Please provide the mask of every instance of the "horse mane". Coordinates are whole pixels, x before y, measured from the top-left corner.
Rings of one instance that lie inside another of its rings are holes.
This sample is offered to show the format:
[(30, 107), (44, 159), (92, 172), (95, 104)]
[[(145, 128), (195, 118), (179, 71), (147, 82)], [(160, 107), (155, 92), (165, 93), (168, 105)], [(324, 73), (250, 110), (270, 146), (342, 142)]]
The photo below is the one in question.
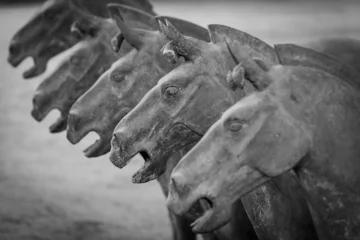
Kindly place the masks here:
[(360, 73), (356, 69), (349, 65), (342, 62), (336, 58), (327, 54), (316, 51), (311, 49), (298, 46), (294, 44), (275, 44), (274, 47), (279, 60), (281, 64), (285, 65), (310, 67), (311, 68), (318, 69), (331, 74), (338, 78), (342, 79), (352, 86), (356, 88), (360, 89)]
[[(272, 63), (278, 63), (277, 55), (273, 47), (265, 42), (247, 33), (227, 26), (215, 24), (208, 25), (211, 42), (216, 43), (221, 42), (225, 40), (230, 46), (235, 42), (237, 42), (243, 47), (248, 48), (250, 55), (269, 61)], [(233, 47), (230, 49), (234, 50), (237, 48)], [(236, 56), (236, 52), (232, 52)]]

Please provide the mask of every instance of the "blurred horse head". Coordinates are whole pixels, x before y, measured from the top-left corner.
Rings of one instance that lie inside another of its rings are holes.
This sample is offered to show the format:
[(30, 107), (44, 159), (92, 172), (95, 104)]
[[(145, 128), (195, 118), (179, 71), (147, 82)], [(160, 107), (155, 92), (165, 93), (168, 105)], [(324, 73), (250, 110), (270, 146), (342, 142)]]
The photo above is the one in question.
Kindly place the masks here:
[(34, 61), (34, 66), (23, 74), (24, 79), (35, 77), (43, 73), (46, 69), (47, 62), (53, 57), (76, 44), (80, 40), (77, 35), (71, 33), (71, 26), (76, 21), (89, 23), (89, 16), (93, 14), (100, 17), (108, 17), (108, 13), (106, 8), (106, 4), (113, 2), (124, 4), (142, 9), (153, 14), (152, 7), (150, 3), (146, 0), (109, 0), (101, 1), (93, 0), (89, 1), (79, 0), (47, 0), (37, 12), (12, 38), (9, 48), (9, 55), (8, 59), (9, 63), (15, 67), (19, 65), (25, 58), (32, 57)]

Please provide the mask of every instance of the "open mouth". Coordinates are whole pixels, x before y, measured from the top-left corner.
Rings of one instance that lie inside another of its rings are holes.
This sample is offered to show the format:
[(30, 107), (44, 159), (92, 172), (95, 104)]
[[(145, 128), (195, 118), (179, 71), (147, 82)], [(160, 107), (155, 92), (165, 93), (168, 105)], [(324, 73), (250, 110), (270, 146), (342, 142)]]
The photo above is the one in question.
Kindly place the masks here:
[[(116, 160), (123, 158), (119, 156), (119, 154), (122, 150), (121, 146), (118, 146), (118, 144), (112, 144), (112, 146), (116, 153), (115, 156), (114, 164), (121, 169), (125, 167), (133, 158), (135, 156), (139, 153), (143, 158), (145, 162), (144, 164), (138, 172), (139, 172), (144, 168), (147, 163), (150, 163), (151, 158), (150, 155), (147, 150), (142, 150), (138, 152), (136, 152), (127, 156), (127, 160), (123, 162), (120, 162)], [(134, 177), (136, 175), (135, 173)]]
[(119, 168), (124, 168), (133, 158), (133, 157), (139, 153), (144, 159), (144, 163), (138, 171), (133, 175), (132, 180), (133, 183), (145, 183), (149, 181), (153, 180), (159, 177), (166, 169), (166, 164), (164, 164), (160, 161), (154, 161), (153, 158), (148, 150), (144, 149), (141, 150), (128, 155), (124, 153), (121, 147), (121, 143), (117, 142), (116, 138), (113, 138), (112, 143), (112, 152), (110, 156), (110, 159), (115, 166)]
[(132, 180), (133, 183), (145, 183), (147, 182), (155, 179), (161, 175), (163, 171), (159, 170), (159, 166), (153, 162), (151, 156), (147, 150), (145, 149), (144, 149), (138, 152), (143, 158), (144, 160), (144, 163), (138, 171), (133, 175)]
[(89, 146), (85, 149), (83, 151), (86, 157), (91, 158), (100, 156), (106, 154), (110, 149), (110, 138), (105, 135), (101, 134), (97, 131), (95, 129), (89, 128), (76, 129), (76, 124), (72, 124), (71, 118), (72, 117), (68, 118), (67, 127), (68, 127), (66, 137), (67, 135), (67, 139), (73, 144), (76, 144), (80, 142), (86, 136), (90, 133), (92, 132), (96, 134), (98, 138), (99, 139), (96, 139), (94, 143)]
[[(33, 101), (33, 108), (31, 112), (32, 117), (36, 120), (36, 121), (41, 122), (50, 114), (50, 112), (58, 110), (60, 112), (60, 116), (56, 121), (56, 122), (52, 124), (50, 128), (50, 132), (52, 132), (51, 129), (57, 130), (63, 122), (64, 120), (65, 122), (65, 127), (67, 118), (65, 114), (63, 114), (62, 110), (59, 108), (55, 106), (45, 106), (41, 103), (37, 103)], [(45, 101), (49, 101), (51, 100), (47, 100)]]
[[(199, 202), (203, 210), (203, 214), (194, 221), (191, 225), (193, 231), (197, 233), (201, 233), (203, 231), (204, 227), (209, 221), (214, 213), (214, 202), (208, 197), (203, 197), (199, 199)], [(191, 207), (193, 208), (196, 203)]]
[(147, 150), (145, 148), (143, 151), (142, 149), (139, 153), (143, 158), (146, 163), (148, 161), (151, 160), (151, 158)]
[(42, 64), (43, 65), (36, 64), (36, 61), (35, 63), (31, 68), (27, 70), (23, 73), (23, 77), (24, 79), (28, 79), (31, 78), (36, 77), (45, 72), (46, 68), (47, 67)]
[[(108, 140), (110, 138), (106, 138), (104, 137), (97, 133), (99, 135), (99, 139), (95, 140), (95, 142), (91, 145), (89, 146), (85, 149), (83, 151), (86, 157), (90, 158), (97, 157), (98, 157), (105, 154), (110, 151), (110, 140)], [(106, 140), (104, 139), (108, 139)]]
[(67, 117), (62, 115), (56, 120), (56, 122), (52, 124), (49, 128), (50, 133), (58, 133), (63, 131), (66, 130), (67, 121)]
[(33, 107), (33, 109), (31, 112), (32, 117), (37, 121), (40, 122), (42, 122), (51, 111), (56, 109), (60, 111), (60, 116), (49, 128), (50, 133), (58, 133), (63, 131), (66, 130), (67, 120), (67, 116), (58, 108), (54, 107), (44, 110), (44, 108), (43, 107), (40, 111), (38, 107)]

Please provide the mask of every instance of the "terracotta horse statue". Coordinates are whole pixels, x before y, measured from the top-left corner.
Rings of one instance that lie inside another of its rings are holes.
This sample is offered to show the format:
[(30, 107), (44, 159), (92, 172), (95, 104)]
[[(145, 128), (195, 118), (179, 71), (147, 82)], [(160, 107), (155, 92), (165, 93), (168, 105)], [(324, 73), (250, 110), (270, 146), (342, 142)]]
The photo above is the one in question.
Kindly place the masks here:
[[(330, 65), (333, 59), (324, 62), (324, 56), (312, 53), (308, 50), (309, 54), (293, 56), (295, 61), (308, 58), (310, 62), (337, 70), (337, 74), (330, 74), (315, 68), (300, 66), (276, 66), (269, 68), (259, 65), (246, 53), (238, 54), (246, 79), (256, 86), (262, 86), (258, 91), (241, 100), (222, 115), (221, 119), (214, 124), (202, 139), (181, 161), (173, 171), (168, 202), (168, 206), (177, 214), (184, 213), (197, 199), (207, 197), (213, 206), (199, 222), (205, 225), (221, 224), (221, 219), (212, 217), (229, 218), (228, 209), (230, 203), (268, 182), (293, 169), (299, 179), (313, 218), (319, 238), (329, 240), (338, 240), (342, 239), (353, 240), (360, 239), (360, 178), (358, 173), (360, 166), (358, 159), (360, 155), (360, 133), (359, 129), (360, 105), (359, 85), (360, 75), (347, 66), (340, 63)], [(284, 48), (303, 49), (292, 45), (278, 46)], [(244, 51), (239, 46), (240, 52)]]
[[(122, 19), (123, 11), (123, 6), (115, 5), (110, 5), (109, 8), (120, 29), (122, 37), (121, 42), (130, 44), (134, 49), (114, 63), (111, 68), (104, 73), (99, 79), (94, 86), (75, 102), (70, 111), (68, 121), (67, 137), (71, 142), (76, 143), (82, 139), (88, 132), (95, 131), (99, 134), (101, 138), (85, 150), (86, 157), (95, 157), (108, 153), (113, 130), (118, 122), (137, 104), (150, 88), (156, 85), (158, 79), (177, 66), (179, 63), (169, 63), (162, 55), (160, 51), (163, 46), (167, 41), (166, 36), (162, 33), (158, 31), (158, 27), (156, 19), (160, 20), (165, 17), (148, 18), (146, 22), (153, 22), (156, 26), (151, 30), (147, 30), (129, 27)], [(174, 239), (195, 239), (195, 234), (191, 231), (190, 222), (203, 212), (199, 205), (190, 215), (183, 217), (178, 217), (174, 214), (170, 214), (170, 218), (172, 222), (174, 234)], [(201, 27), (183, 20), (171, 18), (174, 23), (184, 34), (208, 41), (209, 41), (208, 31)], [(230, 239), (231, 227), (226, 227), (221, 230), (214, 233), (202, 235), (206, 239)], [(158, 179), (165, 196), (167, 196), (170, 171)], [(183, 155), (177, 154), (173, 154), (169, 159), (168, 169), (171, 170)], [(243, 216), (246, 217), (243, 221), (244, 226), (241, 232), (247, 234), (252, 231), (252, 227), (243, 211)], [(253, 232), (253, 238), (246, 237), (245, 239), (257, 239)], [(121, 39), (118, 34), (117, 39)]]

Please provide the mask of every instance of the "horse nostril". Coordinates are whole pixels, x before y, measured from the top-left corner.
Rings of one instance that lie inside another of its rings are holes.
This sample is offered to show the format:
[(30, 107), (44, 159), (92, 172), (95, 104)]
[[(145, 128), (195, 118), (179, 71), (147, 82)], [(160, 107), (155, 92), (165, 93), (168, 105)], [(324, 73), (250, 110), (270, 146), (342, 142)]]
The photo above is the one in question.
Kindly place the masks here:
[(171, 185), (174, 189), (175, 190), (177, 191), (178, 187), (177, 188), (177, 184), (174, 178), (171, 178)]
[(77, 144), (88, 132), (86, 127), (83, 126), (87, 125), (84, 122), (84, 116), (77, 111), (71, 110), (67, 116), (67, 127), (66, 136), (69, 142), (73, 144)]
[(19, 42), (15, 41), (13, 41), (10, 43), (9, 50), (10, 54), (16, 54), (20, 52), (20, 46)]
[(32, 100), (33, 107), (34, 106), (36, 106), (37, 100), (35, 95)]
[(40, 93), (36, 93), (33, 97), (32, 102), (34, 107), (39, 107), (40, 103), (41, 105), (42, 100), (44, 97), (44, 95)]
[(113, 135), (113, 139), (112, 144), (113, 146), (120, 149), (121, 148), (121, 144), (124, 142), (124, 138), (123, 134), (119, 132), (115, 132)]
[(170, 187), (173, 188), (174, 191), (180, 194), (184, 194), (187, 188), (184, 177), (182, 175), (178, 174), (172, 174), (170, 182)]
[(78, 127), (78, 123), (80, 122), (80, 118), (76, 112), (70, 112), (68, 116), (68, 125), (72, 130), (76, 130)]
[(112, 145), (119, 145), (119, 142), (116, 134), (115, 133), (113, 134)]

